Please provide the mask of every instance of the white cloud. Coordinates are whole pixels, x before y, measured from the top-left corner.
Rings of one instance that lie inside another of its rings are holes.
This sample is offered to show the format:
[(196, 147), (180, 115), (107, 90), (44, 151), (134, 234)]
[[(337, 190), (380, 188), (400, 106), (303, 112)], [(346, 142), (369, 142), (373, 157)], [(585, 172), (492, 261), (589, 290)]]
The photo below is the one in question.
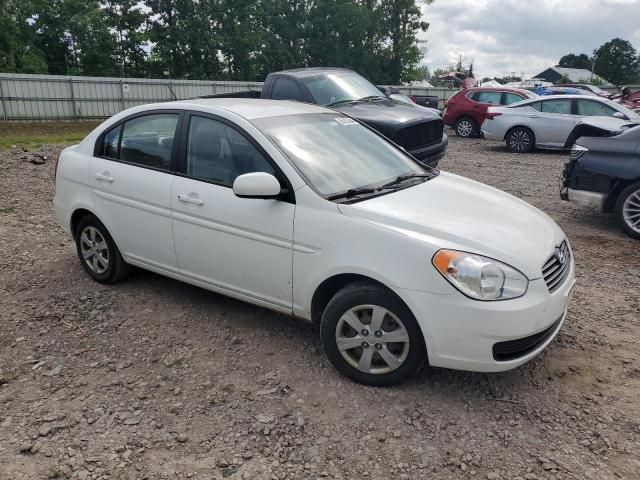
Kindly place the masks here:
[(423, 7), (423, 20), (430, 22), (430, 29), (420, 37), (427, 40), (427, 52), (423, 60), (431, 69), (455, 64), (459, 54), (464, 56), (466, 64), (473, 59), (476, 76), (500, 76), (515, 73), (527, 76), (534, 75), (551, 66), (556, 65), (561, 56), (568, 53), (590, 53), (596, 48), (615, 37), (620, 37), (631, 41), (640, 51), (640, 32), (637, 21), (640, 16), (640, 0), (539, 0), (534, 2), (518, 0), (435, 0), (433, 4)]

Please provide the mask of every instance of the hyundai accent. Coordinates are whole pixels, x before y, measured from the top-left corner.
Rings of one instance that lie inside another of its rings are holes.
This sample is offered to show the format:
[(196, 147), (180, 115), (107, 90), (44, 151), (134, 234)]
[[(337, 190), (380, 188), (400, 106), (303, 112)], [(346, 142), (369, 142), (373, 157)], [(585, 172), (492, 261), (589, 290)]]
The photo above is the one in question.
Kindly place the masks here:
[(374, 130), (336, 111), (297, 102), (244, 99), (200, 99), (135, 107), (108, 119), (77, 145), (62, 151), (56, 170), (55, 212), (62, 226), (75, 240), (80, 261), (87, 273), (98, 282), (111, 283), (124, 279), (134, 266), (315, 323), (328, 358), (341, 373), (358, 382), (381, 386), (402, 382), (425, 365), (486, 372), (509, 370), (535, 357), (554, 339), (564, 321), (574, 280), (573, 256), (566, 236), (547, 215), (515, 197), (474, 181), (424, 166)]

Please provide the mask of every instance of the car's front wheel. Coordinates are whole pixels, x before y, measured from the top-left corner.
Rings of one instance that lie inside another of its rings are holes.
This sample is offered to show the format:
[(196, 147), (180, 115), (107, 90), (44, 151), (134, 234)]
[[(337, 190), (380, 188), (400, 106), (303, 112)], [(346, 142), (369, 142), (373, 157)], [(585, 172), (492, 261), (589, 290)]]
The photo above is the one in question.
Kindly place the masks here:
[(464, 138), (468, 138), (474, 136), (477, 131), (477, 127), (473, 119), (467, 117), (463, 117), (456, 122), (455, 129), (457, 136)]
[(515, 127), (507, 134), (506, 141), (507, 146), (512, 153), (529, 153), (534, 149), (535, 143), (534, 133), (528, 127)]
[(382, 286), (364, 282), (349, 285), (340, 290), (328, 304), (323, 314), (320, 328), (323, 347), (329, 359), (338, 371), (357, 382), (374, 386), (388, 386), (400, 383), (414, 375), (426, 362), (427, 356), (424, 338), (415, 317), (406, 305), (394, 294)]
[(114, 283), (127, 277), (131, 268), (124, 260), (107, 229), (98, 218), (92, 215), (87, 215), (80, 220), (75, 230), (75, 238), (78, 256), (86, 272), (96, 281), (102, 283)]
[(625, 188), (620, 194), (616, 203), (616, 215), (621, 226), (626, 233), (633, 238), (640, 239), (640, 181)]

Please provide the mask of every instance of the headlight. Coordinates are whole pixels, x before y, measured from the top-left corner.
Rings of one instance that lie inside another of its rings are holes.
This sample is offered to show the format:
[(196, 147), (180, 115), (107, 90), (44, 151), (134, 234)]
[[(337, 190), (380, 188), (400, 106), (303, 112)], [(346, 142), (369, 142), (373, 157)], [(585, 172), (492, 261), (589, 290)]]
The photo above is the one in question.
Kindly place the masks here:
[(439, 250), (433, 258), (432, 263), (443, 276), (448, 281), (463, 294), (473, 299), (487, 301), (512, 299), (524, 295), (528, 286), (528, 279), (521, 273), (508, 265), (480, 255), (451, 250)]

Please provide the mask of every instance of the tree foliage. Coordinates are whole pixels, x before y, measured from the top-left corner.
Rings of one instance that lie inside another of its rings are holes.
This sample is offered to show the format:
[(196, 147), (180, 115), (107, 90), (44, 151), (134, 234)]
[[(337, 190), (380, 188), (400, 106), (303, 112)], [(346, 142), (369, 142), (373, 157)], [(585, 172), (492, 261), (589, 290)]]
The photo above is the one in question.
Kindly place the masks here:
[(600, 46), (596, 51), (597, 58), (596, 60), (595, 73), (612, 83), (616, 85), (621, 85), (640, 81), (640, 58), (637, 52), (629, 41), (618, 38), (616, 38)]
[(169, 76), (173, 78), (259, 80), (270, 72), (293, 67), (324, 66), (341, 66), (354, 69), (380, 83), (395, 83), (423, 76), (418, 67), (424, 51), (417, 37), (420, 32), (427, 30), (428, 24), (422, 21), (420, 5), (429, 5), (433, 0), (0, 0), (0, 70), (14, 72), (47, 72), (53, 74), (140, 76)]
[[(595, 68), (594, 72), (605, 80), (616, 85), (622, 85), (640, 82), (640, 57), (635, 49), (629, 41), (619, 38), (616, 38), (604, 44), (594, 51), (595, 61)], [(578, 54), (571, 53), (562, 57), (559, 62), (559, 67), (574, 68), (581, 68), (591, 71), (594, 63), (594, 57), (584, 53)], [(603, 83), (596, 78), (594, 82)]]
[(588, 55), (583, 53), (577, 55), (572, 53), (564, 56), (560, 59), (558, 66), (560, 67), (569, 68), (584, 69), (591, 70), (592, 66), (592, 59)]

